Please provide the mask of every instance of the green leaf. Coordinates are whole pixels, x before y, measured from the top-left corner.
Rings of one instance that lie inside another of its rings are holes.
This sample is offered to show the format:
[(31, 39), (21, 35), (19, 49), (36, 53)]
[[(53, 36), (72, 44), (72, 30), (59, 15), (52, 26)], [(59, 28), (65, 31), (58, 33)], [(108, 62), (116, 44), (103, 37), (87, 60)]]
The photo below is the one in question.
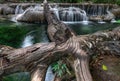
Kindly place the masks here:
[(58, 71), (58, 76), (62, 77), (63, 73), (63, 71), (61, 70)]
[(106, 71), (108, 70), (107, 66), (103, 64), (102, 67), (103, 70)]
[(120, 23), (120, 19), (119, 21), (118, 19), (116, 23)]

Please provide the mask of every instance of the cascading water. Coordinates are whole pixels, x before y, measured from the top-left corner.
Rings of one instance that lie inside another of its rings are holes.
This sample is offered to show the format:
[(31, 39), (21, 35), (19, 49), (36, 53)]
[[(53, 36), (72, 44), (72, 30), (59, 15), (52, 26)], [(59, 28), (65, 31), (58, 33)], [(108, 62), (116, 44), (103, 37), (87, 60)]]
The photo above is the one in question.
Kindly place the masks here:
[(83, 21), (87, 21), (88, 19), (87, 15), (85, 11), (79, 8), (73, 7), (68, 7), (70, 8), (65, 8), (60, 11), (60, 20), (62, 21), (75, 22)]
[(59, 12), (58, 5), (56, 5), (52, 8), (50, 5), (50, 9), (53, 10), (54, 14), (57, 16), (58, 20), (60, 20), (59, 16)]
[[(60, 20), (66, 22), (88, 22), (88, 20), (98, 21), (99, 22), (106, 21), (114, 19), (115, 18), (110, 18), (114, 16), (108, 17), (109, 16), (110, 16), (108, 12), (106, 11), (110, 11), (111, 7), (109, 5), (99, 4), (89, 4), (91, 5), (84, 4), (80, 5), (82, 6), (77, 7), (73, 6), (73, 5), (69, 7), (58, 7), (58, 5), (54, 4), (50, 6), (50, 9), (53, 10), (59, 21)], [(42, 6), (39, 4), (35, 5), (34, 7), (30, 7), (28, 8), (23, 12), (22, 6), (18, 5), (15, 10), (15, 14), (17, 14), (16, 20), (25, 22), (29, 21), (27, 22), (34, 22), (32, 21), (39, 22), (44, 22), (45, 19), (43, 18), (44, 16), (43, 10), (43, 6)]]
[(17, 5), (15, 9), (15, 15), (23, 13), (24, 11), (22, 7), (23, 6)]
[(86, 13), (83, 9), (82, 11), (81, 9), (82, 13), (80, 13), (82, 17), (83, 21), (88, 21), (88, 18)]
[(67, 20), (68, 21), (74, 21), (74, 14), (73, 10), (74, 8), (73, 7), (69, 7), (68, 11)]
[(92, 16), (99, 16), (97, 15), (101, 16), (99, 15), (105, 15), (106, 14), (106, 10), (104, 6), (105, 5), (94, 5), (90, 6), (86, 12), (88, 12), (86, 13)]
[(100, 15), (100, 17), (103, 13), (103, 7), (102, 6), (98, 6), (98, 15)]
[(32, 39), (34, 38), (30, 35), (29, 35), (27, 36), (26, 36), (21, 47), (25, 47), (33, 45)]
[(43, 8), (40, 4), (36, 4), (38, 5), (35, 5), (33, 10), (35, 11), (39, 11), (43, 10)]
[(116, 23), (117, 22), (114, 18), (113, 20), (112, 18), (111, 23)]
[(22, 7), (23, 6), (17, 5), (15, 9), (15, 16), (11, 18), (11, 21), (17, 22), (16, 17), (19, 17), (24, 11)]

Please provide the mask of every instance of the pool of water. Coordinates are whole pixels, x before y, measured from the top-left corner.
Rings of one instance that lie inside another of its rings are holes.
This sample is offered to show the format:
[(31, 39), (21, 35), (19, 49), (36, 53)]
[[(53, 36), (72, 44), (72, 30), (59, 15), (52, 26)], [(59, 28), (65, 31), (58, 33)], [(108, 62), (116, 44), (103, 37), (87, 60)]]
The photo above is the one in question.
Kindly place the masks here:
[[(47, 36), (46, 30), (47, 28), (47, 24), (41, 24), (37, 23), (37, 24), (24, 23), (14, 22), (7, 20), (3, 20), (5, 19), (1, 20), (0, 21), (0, 44), (8, 45), (13, 47), (18, 48), (24, 47), (32, 45), (36, 43), (45, 42), (49, 42), (49, 40)], [(97, 31), (103, 30), (110, 29), (114, 28), (120, 25), (120, 24), (112, 23), (107, 23), (101, 24), (92, 22), (86, 23), (88, 24), (80, 23), (71, 23), (65, 22), (68, 26), (72, 28), (78, 35), (82, 35), (96, 32)], [(7, 80), (8, 81), (16, 81), (16, 78), (17, 80), (18, 81), (30, 81), (29, 77), (25, 77), (29, 75), (29, 73), (20, 73), (22, 74), (17, 74), (13, 75), (12, 76), (17, 77), (14, 79), (13, 77), (11, 80), (9, 77), (11, 77), (11, 75), (10, 76), (6, 76), (9, 78), (9, 80)], [(49, 71), (47, 76), (49, 76), (48, 78), (51, 77), (49, 78), (54, 77), (52, 76), (54, 75), (50, 76), (51, 74), (49, 75)], [(22, 75), (22, 77), (24, 78), (20, 79)], [(7, 79), (5, 78), (4, 78), (4, 81)]]
[[(46, 29), (47, 29), (47, 25), (45, 24), (36, 24), (24, 23), (14, 22), (7, 20), (1, 20), (0, 23), (0, 44), (8, 45), (16, 48), (29, 46), (36, 43), (43, 42), (49, 42), (49, 40), (47, 36)], [(114, 28), (120, 25), (120, 24), (110, 23), (98, 24), (100, 23), (97, 23), (91, 22), (87, 24), (81, 23), (65, 23), (74, 30), (78, 35), (82, 35), (96, 32), (97, 31), (103, 30), (110, 29)]]
[(29, 46), (30, 45), (40, 42), (47, 42), (49, 41), (45, 30), (46, 30), (47, 26), (48, 25), (42, 24), (38, 24), (22, 23), (17, 23), (6, 20), (5, 21), (1, 21), (0, 24), (0, 44), (8, 45), (16, 48)]

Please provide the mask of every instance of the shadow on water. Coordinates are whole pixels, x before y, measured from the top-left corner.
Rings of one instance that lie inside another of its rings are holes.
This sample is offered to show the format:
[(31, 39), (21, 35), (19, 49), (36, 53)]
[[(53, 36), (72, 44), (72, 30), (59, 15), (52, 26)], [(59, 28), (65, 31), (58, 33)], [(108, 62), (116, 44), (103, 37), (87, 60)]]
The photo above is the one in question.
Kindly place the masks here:
[[(49, 42), (46, 32), (47, 25), (43, 24), (32, 24), (28, 23), (30, 24), (24, 23), (16, 23), (9, 21), (0, 21), (0, 44), (8, 45), (16, 48), (24, 47), (32, 45), (36, 43), (43, 42)], [(114, 28), (118, 26), (119, 26), (119, 24), (111, 23), (107, 23), (103, 24), (93, 23), (94, 22), (86, 24), (80, 23), (67, 23), (68, 27), (69, 26), (79, 35), (87, 34), (97, 32), (95, 31), (110, 29)], [(9, 76), (4, 77), (3, 81), (30, 81), (30, 77), (29, 73), (23, 72), (25, 73), (20, 73), (8, 75)], [(54, 76), (52, 72), (51, 68), (50, 66), (47, 72), (46, 79), (45, 81), (50, 81), (51, 77), (55, 77)], [(12, 75), (13, 77), (11, 77)], [(12, 78), (14, 77), (14, 79)]]

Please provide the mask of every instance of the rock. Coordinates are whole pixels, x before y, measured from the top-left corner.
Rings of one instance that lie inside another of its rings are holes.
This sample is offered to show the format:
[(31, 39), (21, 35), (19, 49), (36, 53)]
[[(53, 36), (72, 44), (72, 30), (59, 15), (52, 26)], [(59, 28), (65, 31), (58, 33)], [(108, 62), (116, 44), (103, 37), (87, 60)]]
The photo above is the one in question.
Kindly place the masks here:
[(115, 8), (110, 11), (115, 15), (115, 16), (120, 18), (120, 6), (119, 8)]
[(40, 9), (30, 8), (26, 10), (23, 14), (19, 14), (16, 18), (17, 21), (26, 22), (44, 22), (45, 21), (44, 16), (44, 14), (43, 9)]
[(14, 14), (15, 10), (14, 12), (14, 8), (12, 8), (6, 5), (3, 5), (3, 7), (2, 5), (0, 9), (1, 13), (1, 14), (5, 15)]
[(115, 19), (115, 18), (114, 14), (109, 11), (108, 10), (106, 15), (105, 15), (103, 20), (109, 20), (107, 21), (114, 19)]
[(116, 19), (115, 18), (114, 14), (109, 11), (108, 10), (106, 15), (101, 15), (93, 16), (89, 16), (89, 20), (96, 21), (101, 21), (99, 20), (106, 21), (111, 21), (112, 19)]
[(0, 13), (1, 15), (3, 10), (1, 6), (0, 8)]
[(103, 58), (99, 58), (96, 62), (98, 63), (94, 63), (94, 66), (92, 68), (92, 72), (94, 79), (94, 81), (120, 81), (120, 57), (113, 56), (107, 55), (103, 56), (101, 57)]

